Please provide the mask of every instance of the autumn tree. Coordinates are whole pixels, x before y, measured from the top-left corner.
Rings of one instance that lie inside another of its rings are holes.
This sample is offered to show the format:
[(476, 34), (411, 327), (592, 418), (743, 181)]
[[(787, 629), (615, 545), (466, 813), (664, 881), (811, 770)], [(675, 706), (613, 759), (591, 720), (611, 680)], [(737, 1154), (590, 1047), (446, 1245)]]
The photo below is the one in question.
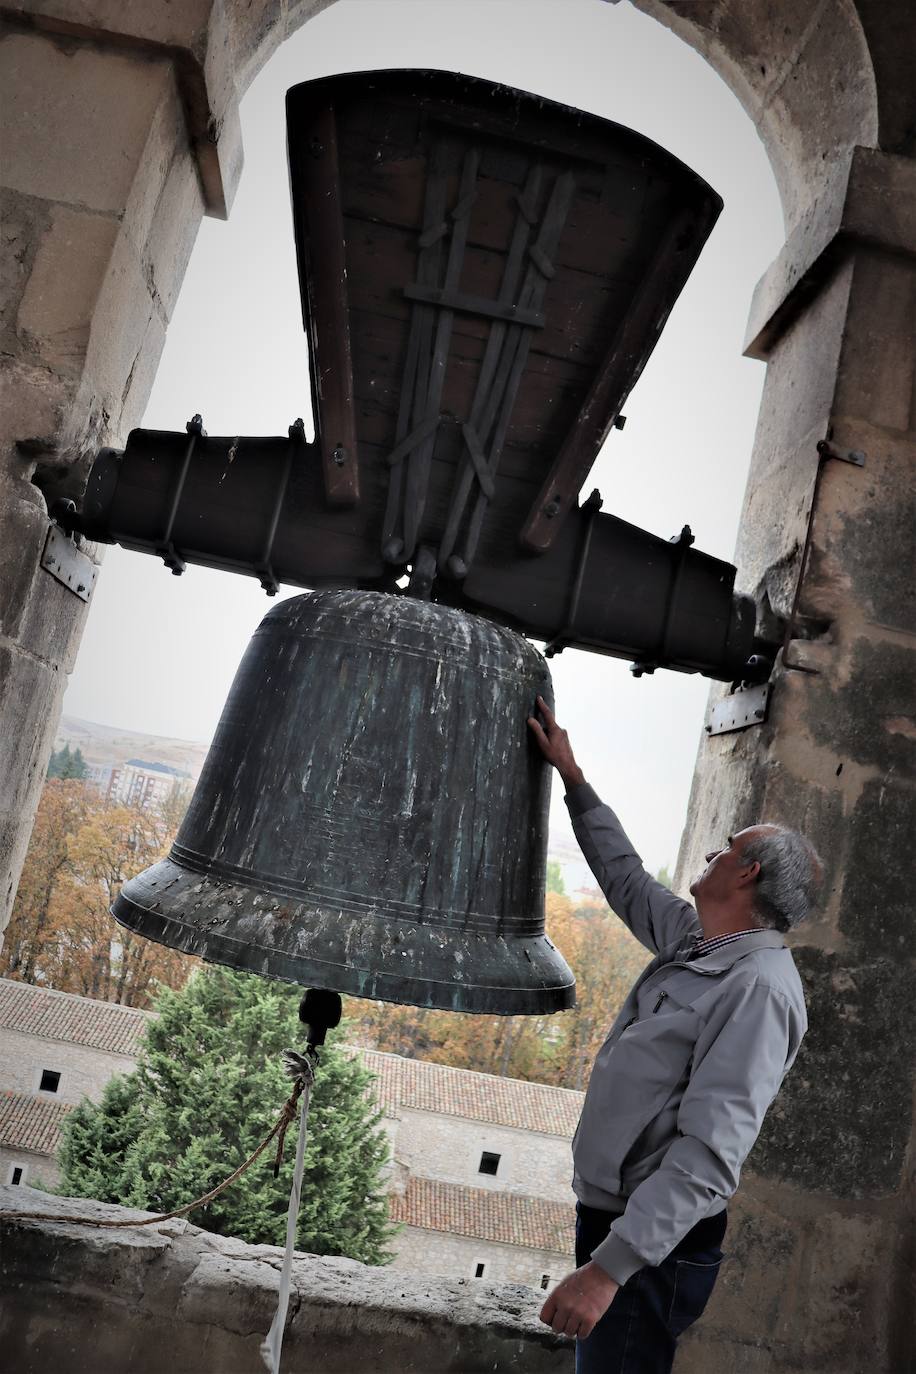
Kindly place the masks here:
[(71, 838), (82, 825), (96, 804), (95, 796), (84, 782), (73, 779), (53, 778), (46, 783), (39, 802), (28, 852), (0, 956), (0, 975), (26, 982), (46, 981), (41, 977), (47, 957), (51, 956), (58, 942), (57, 907), (62, 883), (69, 872), (69, 846)]
[(46, 979), (59, 990), (133, 1006), (148, 1007), (160, 986), (179, 987), (185, 982), (194, 963), (188, 956), (147, 939), (116, 924), (109, 911), (125, 882), (166, 855), (173, 836), (171, 826), (158, 807), (99, 806), (91, 811), (69, 840), (67, 869), (59, 886), (55, 915), (61, 935), (45, 965)]
[(571, 966), (577, 981), (577, 1004), (574, 1010), (545, 1016), (481, 1016), (347, 999), (347, 1013), (351, 1038), (380, 1050), (475, 1071), (580, 1089), (585, 1086), (592, 1062), (633, 982), (648, 960), (648, 954), (608, 908), (598, 889), (573, 898), (548, 890), (546, 902), (546, 929)]
[(194, 960), (121, 928), (108, 911), (125, 881), (166, 854), (186, 799), (176, 792), (167, 805), (141, 808), (110, 805), (85, 782), (54, 777), (45, 784), (0, 961), (0, 974), (14, 979), (51, 986), (59, 990), (141, 1007), (148, 1006), (158, 986), (181, 986), (194, 964)]

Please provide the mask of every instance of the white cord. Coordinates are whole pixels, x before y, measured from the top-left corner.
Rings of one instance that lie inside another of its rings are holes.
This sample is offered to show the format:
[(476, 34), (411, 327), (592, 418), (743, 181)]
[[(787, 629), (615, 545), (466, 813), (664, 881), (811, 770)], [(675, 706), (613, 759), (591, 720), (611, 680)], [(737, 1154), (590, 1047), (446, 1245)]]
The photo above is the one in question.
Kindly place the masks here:
[(280, 1374), (280, 1360), (291, 1286), (291, 1270), (300, 1202), (306, 1140), (309, 1102), (312, 1079), (310, 1063), (309, 1072), (304, 1077), (304, 1086), (300, 1101), (299, 1130), (292, 1186), (287, 1217), (286, 1243), (281, 1273), (277, 1308), (269, 1331), (260, 1347), (260, 1353), (269, 1374)]

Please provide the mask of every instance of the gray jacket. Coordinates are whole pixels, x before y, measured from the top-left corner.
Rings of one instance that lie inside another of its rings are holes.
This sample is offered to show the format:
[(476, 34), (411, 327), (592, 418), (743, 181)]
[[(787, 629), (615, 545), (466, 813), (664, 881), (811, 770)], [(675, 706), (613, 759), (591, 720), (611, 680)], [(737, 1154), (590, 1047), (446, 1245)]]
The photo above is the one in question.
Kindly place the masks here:
[(761, 929), (688, 964), (686, 956), (701, 930), (695, 909), (649, 876), (613, 813), (586, 783), (571, 789), (566, 799), (580, 847), (609, 903), (633, 934), (655, 955), (634, 986), (595, 1061), (573, 1147), (574, 1191), (584, 1204), (618, 1213), (607, 1238), (591, 1255), (619, 1284), (644, 1265), (658, 1265), (697, 1222), (722, 1210), (738, 1185), (741, 1166), (757, 1137), (766, 1112), (794, 1060), (807, 1025), (803, 991), (791, 954), (779, 932)]

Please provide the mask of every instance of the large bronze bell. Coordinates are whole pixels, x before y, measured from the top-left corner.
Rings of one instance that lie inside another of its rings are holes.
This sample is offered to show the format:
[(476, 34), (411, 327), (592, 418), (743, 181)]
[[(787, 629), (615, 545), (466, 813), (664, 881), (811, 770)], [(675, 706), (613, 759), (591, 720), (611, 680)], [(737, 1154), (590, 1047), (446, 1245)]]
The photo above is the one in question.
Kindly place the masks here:
[(574, 1005), (574, 981), (570, 970), (543, 930), (549, 770), (528, 737), (526, 718), (538, 693), (552, 700), (546, 661), (524, 637), (484, 619), (412, 597), (351, 590), (310, 593), (283, 602), (264, 618), (242, 660), (186, 818), (169, 857), (127, 883), (112, 909), (121, 924), (159, 942), (243, 970), (360, 996), (470, 1012), (540, 1014)]

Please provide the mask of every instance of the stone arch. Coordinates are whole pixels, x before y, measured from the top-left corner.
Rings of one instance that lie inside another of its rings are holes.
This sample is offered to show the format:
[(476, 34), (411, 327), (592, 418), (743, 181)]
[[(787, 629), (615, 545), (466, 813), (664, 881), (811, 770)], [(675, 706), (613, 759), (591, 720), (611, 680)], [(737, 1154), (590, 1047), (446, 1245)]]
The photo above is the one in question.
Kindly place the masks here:
[[(732, 90), (756, 126), (767, 149), (781, 195), (788, 232), (793, 230), (809, 204), (820, 196), (840, 166), (848, 165), (853, 146), (879, 147), (879, 106), (872, 57), (863, 23), (853, 0), (823, 0), (801, 5), (791, 0), (777, 0), (765, 6), (736, 4), (731, 0), (632, 0), (636, 7), (670, 29), (703, 56)], [(285, 25), (277, 21), (271, 28), (253, 24), (249, 12), (229, 11), (228, 22), (235, 55), (239, 96), (283, 40), (337, 0), (314, 0), (291, 8)], [(887, 61), (896, 60), (902, 81), (906, 71), (901, 45), (885, 44), (882, 51)]]

